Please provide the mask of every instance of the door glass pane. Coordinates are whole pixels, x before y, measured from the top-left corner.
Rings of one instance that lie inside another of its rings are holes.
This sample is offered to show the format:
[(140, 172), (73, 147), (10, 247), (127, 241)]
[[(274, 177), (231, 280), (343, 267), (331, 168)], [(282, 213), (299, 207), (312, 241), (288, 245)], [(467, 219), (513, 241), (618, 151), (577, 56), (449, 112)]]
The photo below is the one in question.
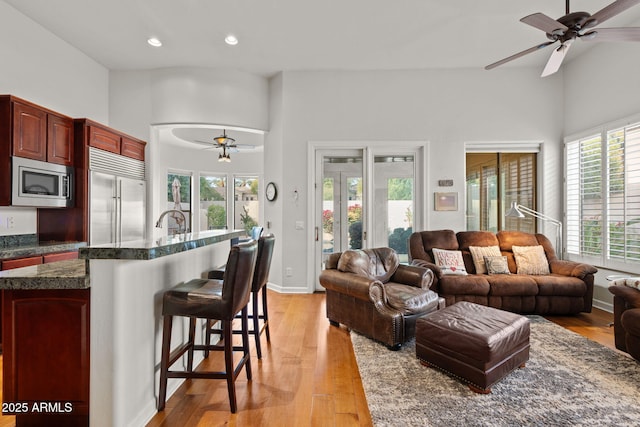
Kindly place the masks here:
[(258, 183), (258, 176), (236, 176), (234, 179), (234, 186), (235, 212), (234, 229), (244, 229), (248, 234), (253, 227), (258, 225), (259, 216)]
[(323, 184), (322, 203), (322, 236), (318, 237), (322, 239), (323, 263), (331, 253), (344, 251), (348, 249), (361, 249), (363, 245), (363, 203), (362, 152), (358, 150), (346, 150), (343, 155), (334, 152), (329, 155), (322, 155), (322, 180)]
[(322, 221), (322, 249), (323, 253), (333, 253), (335, 244), (334, 239), (334, 178), (324, 178), (323, 182)]
[(377, 247), (391, 247), (397, 252), (401, 262), (408, 262), (408, 254), (407, 241), (413, 230), (414, 204), (414, 155), (398, 156), (385, 155), (374, 157), (374, 205), (373, 226), (374, 240), (373, 245)]
[(363, 243), (362, 202), (362, 176), (357, 177), (350, 177), (346, 178), (348, 203), (347, 210), (348, 232), (348, 249), (363, 249)]
[(227, 229), (226, 179), (226, 176), (216, 176), (214, 175), (208, 176), (200, 175), (200, 230), (204, 230)]
[(182, 211), (186, 220), (186, 224), (179, 213), (174, 212), (167, 214), (167, 233), (170, 235), (180, 233), (186, 230), (191, 230), (191, 175), (182, 173), (169, 173), (167, 181), (167, 210), (173, 210)]

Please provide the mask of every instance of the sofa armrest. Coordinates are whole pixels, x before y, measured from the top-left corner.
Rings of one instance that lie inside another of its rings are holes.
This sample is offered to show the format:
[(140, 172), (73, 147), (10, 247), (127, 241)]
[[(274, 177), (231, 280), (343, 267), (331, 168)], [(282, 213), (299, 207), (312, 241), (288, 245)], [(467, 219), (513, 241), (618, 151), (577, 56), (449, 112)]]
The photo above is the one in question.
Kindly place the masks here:
[(618, 296), (624, 299), (626, 303), (628, 308), (640, 308), (640, 291), (634, 288), (628, 286), (622, 285), (611, 285), (608, 289), (613, 295)]
[(412, 266), (416, 266), (425, 268), (429, 269), (434, 273), (435, 277), (435, 278), (440, 279), (442, 276), (442, 271), (436, 264), (420, 259), (414, 259), (411, 263)]
[(555, 260), (550, 262), (550, 267), (551, 273), (560, 275), (576, 277), (582, 279), (589, 274), (595, 274), (598, 270), (593, 265), (586, 264), (565, 260)]
[(321, 272), (319, 278), (320, 284), (326, 289), (356, 297), (365, 301), (370, 301), (369, 294), (369, 289), (373, 282), (377, 282), (377, 280), (354, 274), (355, 273), (344, 272), (334, 269), (326, 269)]
[(408, 285), (428, 290), (432, 285), (434, 278), (434, 274), (432, 270), (425, 267), (413, 265), (406, 265), (400, 264), (390, 280), (394, 282)]

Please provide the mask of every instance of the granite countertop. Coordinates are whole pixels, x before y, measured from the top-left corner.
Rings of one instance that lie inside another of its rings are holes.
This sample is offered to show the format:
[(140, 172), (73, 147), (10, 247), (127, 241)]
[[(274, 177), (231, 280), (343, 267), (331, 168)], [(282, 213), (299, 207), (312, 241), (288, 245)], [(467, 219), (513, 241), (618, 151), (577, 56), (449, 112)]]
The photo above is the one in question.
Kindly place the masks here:
[(245, 230), (212, 230), (195, 233), (191, 233), (169, 236), (157, 236), (153, 239), (142, 240), (123, 242), (115, 244), (108, 244), (84, 247), (79, 249), (79, 258), (88, 259), (115, 259), (138, 260), (150, 260), (178, 253), (195, 249), (235, 238), (246, 236)]
[(0, 259), (6, 259), (27, 257), (59, 252), (74, 251), (82, 247), (86, 246), (86, 242), (44, 242), (40, 243), (35, 243), (28, 245), (21, 245), (6, 247), (0, 247)]
[(4, 271), (0, 271), (0, 289), (29, 290), (64, 289), (85, 289), (90, 287), (90, 280), (87, 272), (85, 260), (68, 260), (25, 267)]

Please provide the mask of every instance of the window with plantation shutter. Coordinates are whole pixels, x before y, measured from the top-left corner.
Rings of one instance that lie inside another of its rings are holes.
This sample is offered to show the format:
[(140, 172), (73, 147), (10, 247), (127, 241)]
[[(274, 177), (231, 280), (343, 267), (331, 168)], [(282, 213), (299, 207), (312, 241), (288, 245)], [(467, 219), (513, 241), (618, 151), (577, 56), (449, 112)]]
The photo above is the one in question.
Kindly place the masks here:
[(566, 143), (566, 247), (568, 255), (602, 266), (627, 271), (640, 270), (640, 122), (629, 126), (606, 129), (601, 133)]

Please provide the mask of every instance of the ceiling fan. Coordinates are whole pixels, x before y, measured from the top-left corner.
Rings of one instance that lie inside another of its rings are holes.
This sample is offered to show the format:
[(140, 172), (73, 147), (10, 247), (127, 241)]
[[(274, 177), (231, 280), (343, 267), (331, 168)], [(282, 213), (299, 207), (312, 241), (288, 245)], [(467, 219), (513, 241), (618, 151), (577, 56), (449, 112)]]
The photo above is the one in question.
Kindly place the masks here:
[(486, 66), (485, 70), (489, 70), (533, 52), (534, 52), (558, 42), (561, 45), (554, 49), (542, 73), (541, 78), (554, 73), (558, 70), (572, 43), (579, 38), (585, 41), (601, 42), (616, 41), (640, 41), (640, 27), (622, 28), (605, 28), (591, 29), (629, 8), (638, 4), (640, 0), (617, 0), (592, 15), (586, 12), (570, 12), (569, 0), (566, 0), (566, 14), (556, 20), (542, 13), (535, 13), (524, 17), (520, 21), (539, 29), (545, 32), (547, 37), (550, 41), (542, 43)]
[(240, 151), (242, 149), (252, 149), (256, 147), (249, 144), (236, 144), (234, 139), (226, 135), (226, 130), (223, 129), (223, 135), (213, 138), (213, 141), (208, 141), (194, 140), (195, 143), (206, 145), (209, 146), (204, 149), (220, 148), (223, 150), (219, 155), (218, 162), (230, 162), (230, 153), (233, 152), (235, 153)]

